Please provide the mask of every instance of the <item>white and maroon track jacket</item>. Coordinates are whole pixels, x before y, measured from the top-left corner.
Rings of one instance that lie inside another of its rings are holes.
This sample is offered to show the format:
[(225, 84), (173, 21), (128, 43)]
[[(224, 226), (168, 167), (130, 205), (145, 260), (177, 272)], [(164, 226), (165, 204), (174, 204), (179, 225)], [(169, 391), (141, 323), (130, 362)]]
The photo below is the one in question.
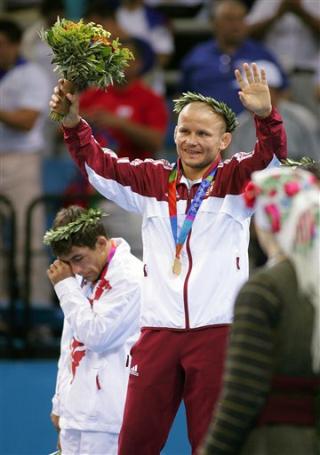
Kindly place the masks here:
[(130, 366), (129, 353), (140, 332), (139, 327), (141, 303), (141, 283), (143, 279), (143, 263), (130, 253), (129, 245), (121, 238), (112, 240), (118, 245), (106, 272), (93, 287), (90, 282), (81, 286), (79, 277), (69, 277), (55, 284), (55, 290), (65, 317), (61, 343), (61, 350), (58, 366), (58, 374), (52, 412), (60, 417), (60, 427), (64, 429), (118, 433), (121, 427)]
[[(126, 210), (140, 213), (143, 217), (142, 232), (145, 277), (143, 290), (142, 327), (165, 328), (180, 330), (193, 329), (231, 322), (235, 296), (239, 288), (248, 277), (248, 256), (249, 226), (251, 211), (244, 206), (241, 194), (253, 171), (279, 164), (279, 160), (287, 156), (286, 134), (279, 113), (274, 109), (267, 119), (255, 118), (257, 141), (253, 152), (237, 154), (219, 165), (214, 182), (201, 205), (182, 251), (182, 272), (178, 277), (171, 272), (175, 251), (175, 246), (171, 229), (168, 204), (168, 178), (173, 165), (164, 160), (135, 160), (131, 162), (125, 158), (119, 158), (110, 149), (102, 149), (93, 137), (91, 129), (83, 120), (74, 128), (64, 128), (65, 141), (73, 158), (97, 191)], [(189, 191), (184, 177), (180, 176), (177, 185), (177, 206), (178, 232), (182, 225), (186, 211), (200, 183), (194, 184)]]

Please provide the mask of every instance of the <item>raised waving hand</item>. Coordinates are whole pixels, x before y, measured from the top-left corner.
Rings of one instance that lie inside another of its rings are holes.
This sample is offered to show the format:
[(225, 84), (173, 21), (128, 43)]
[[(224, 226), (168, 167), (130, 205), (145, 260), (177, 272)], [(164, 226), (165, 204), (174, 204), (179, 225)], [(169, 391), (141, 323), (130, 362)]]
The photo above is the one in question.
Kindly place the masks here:
[(239, 95), (241, 101), (245, 108), (254, 113), (260, 117), (264, 118), (270, 115), (272, 109), (270, 93), (266, 77), (266, 73), (264, 69), (258, 67), (254, 62), (250, 65), (247, 63), (243, 63), (243, 74), (239, 69), (235, 70), (235, 75), (240, 88)]

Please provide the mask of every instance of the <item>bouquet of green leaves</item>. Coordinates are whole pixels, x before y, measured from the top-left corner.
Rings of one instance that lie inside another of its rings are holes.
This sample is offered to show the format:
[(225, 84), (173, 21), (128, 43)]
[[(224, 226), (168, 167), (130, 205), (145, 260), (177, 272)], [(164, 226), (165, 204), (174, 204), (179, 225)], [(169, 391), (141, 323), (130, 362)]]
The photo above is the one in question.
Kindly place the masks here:
[[(92, 22), (84, 23), (82, 19), (78, 22), (58, 18), (55, 24), (49, 29), (40, 31), (41, 39), (46, 42), (52, 49), (54, 55), (51, 62), (57, 66), (53, 69), (60, 72), (62, 77), (72, 84), (68, 88), (70, 92), (80, 91), (88, 87), (93, 86), (100, 88), (105, 88), (112, 83), (124, 81), (124, 68), (129, 65), (128, 61), (134, 58), (132, 53), (128, 48), (122, 47), (118, 39), (111, 39), (111, 34), (100, 25)], [(65, 112), (51, 112), (50, 117), (54, 120), (61, 120)]]

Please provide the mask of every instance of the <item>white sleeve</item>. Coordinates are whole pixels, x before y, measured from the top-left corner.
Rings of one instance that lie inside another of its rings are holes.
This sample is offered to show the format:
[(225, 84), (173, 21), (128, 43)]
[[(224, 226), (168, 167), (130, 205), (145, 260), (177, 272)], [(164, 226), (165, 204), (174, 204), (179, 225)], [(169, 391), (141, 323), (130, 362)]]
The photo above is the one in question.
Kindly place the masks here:
[(98, 353), (118, 348), (119, 346), (123, 345), (127, 338), (136, 332), (139, 328), (141, 289), (140, 284), (137, 279), (131, 279), (127, 276), (124, 278), (120, 277), (117, 281), (113, 282), (111, 289), (105, 291), (98, 301), (95, 301), (92, 308), (88, 300), (83, 294), (80, 287), (75, 278), (71, 277), (61, 281), (55, 285), (55, 289), (65, 316), (73, 331), (77, 339), (83, 343), (87, 348)]
[(58, 371), (57, 375), (55, 393), (52, 399), (52, 413), (58, 416), (61, 416), (60, 409), (60, 398), (61, 392), (65, 385), (70, 379), (70, 364), (71, 360), (70, 353), (70, 345), (72, 337), (72, 330), (70, 326), (66, 320), (64, 320), (63, 329), (61, 338), (60, 349), (60, 356), (58, 362)]
[(44, 112), (48, 110), (48, 103), (50, 98), (51, 86), (49, 78), (46, 72), (38, 65), (34, 63), (26, 64), (25, 72), (24, 70), (20, 75), (20, 82), (21, 84), (19, 92), (19, 107), (21, 108), (32, 109), (37, 111)]
[(153, 29), (151, 33), (151, 37), (152, 45), (154, 49), (157, 54), (172, 54), (174, 51), (174, 43), (172, 35), (168, 29), (164, 26), (158, 26)]

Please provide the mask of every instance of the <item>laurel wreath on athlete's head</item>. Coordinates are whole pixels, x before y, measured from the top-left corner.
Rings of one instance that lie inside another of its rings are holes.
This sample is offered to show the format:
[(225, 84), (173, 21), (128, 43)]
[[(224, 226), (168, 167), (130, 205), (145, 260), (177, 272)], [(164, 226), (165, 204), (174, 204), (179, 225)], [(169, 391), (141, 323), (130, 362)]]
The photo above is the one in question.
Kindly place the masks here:
[(55, 242), (63, 240), (68, 240), (72, 235), (80, 232), (84, 232), (90, 227), (95, 226), (103, 217), (108, 215), (99, 209), (90, 208), (84, 212), (75, 220), (65, 225), (50, 229), (45, 234), (43, 238), (43, 243), (46, 245), (50, 245)]
[(188, 91), (189, 92), (182, 93), (182, 96), (177, 99), (173, 100), (174, 104), (174, 112), (180, 113), (184, 107), (191, 103), (196, 102), (201, 102), (207, 104), (215, 113), (219, 114), (224, 117), (226, 124), (226, 132), (233, 132), (238, 125), (238, 121), (236, 115), (233, 111), (228, 105), (213, 98), (205, 96), (201, 94)]

